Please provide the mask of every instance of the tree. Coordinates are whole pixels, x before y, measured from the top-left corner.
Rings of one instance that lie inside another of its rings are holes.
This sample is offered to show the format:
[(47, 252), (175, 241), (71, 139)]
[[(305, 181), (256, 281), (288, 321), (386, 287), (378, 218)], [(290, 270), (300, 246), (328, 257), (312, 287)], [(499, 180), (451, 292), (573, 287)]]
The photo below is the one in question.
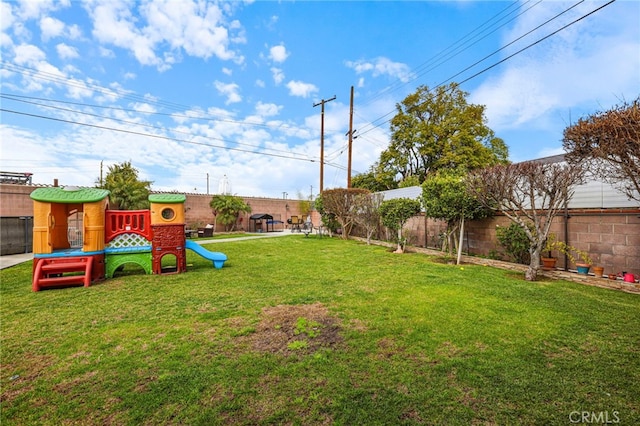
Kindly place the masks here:
[(354, 200), (358, 195), (371, 193), (368, 190), (359, 188), (335, 188), (337, 189), (326, 190), (322, 192), (323, 208), (325, 213), (329, 213), (334, 215), (335, 219), (339, 222), (342, 229), (342, 237), (346, 239), (349, 235), (352, 227), (355, 222), (356, 210), (356, 204)]
[(458, 251), (457, 263), (460, 264), (465, 219), (478, 219), (486, 216), (491, 212), (466, 191), (465, 172), (461, 170), (441, 170), (429, 176), (422, 185), (422, 201), (427, 216), (433, 218), (447, 221), (447, 230), (442, 249), (448, 249), (450, 256), (454, 247), (454, 237), (455, 231), (459, 230), (459, 237), (457, 245)]
[(402, 237), (402, 229), (407, 220), (420, 212), (421, 206), (419, 201), (407, 198), (395, 198), (397, 199), (386, 200), (381, 203), (380, 208), (380, 214), (384, 225), (393, 230), (397, 231), (397, 253), (403, 253), (405, 244), (406, 243)]
[(354, 217), (355, 222), (365, 229), (367, 243), (369, 246), (373, 233), (377, 230), (380, 223), (380, 206), (383, 200), (383, 196), (380, 194), (363, 194), (357, 195), (354, 199), (356, 213)]
[(111, 207), (123, 210), (130, 210), (149, 209), (149, 203), (148, 199), (151, 183), (150, 181), (141, 181), (138, 177), (138, 170), (133, 167), (130, 162), (123, 162), (125, 163), (108, 166), (108, 172), (102, 186), (99, 179), (97, 186), (110, 191), (110, 202), (113, 206)]
[(340, 227), (340, 223), (336, 219), (334, 214), (325, 210), (324, 205), (322, 194), (317, 196), (317, 197), (314, 203), (315, 208), (321, 216), (321, 220), (324, 227), (325, 227), (329, 230), (330, 236)]
[(508, 149), (502, 140), (495, 137), (494, 133), (485, 123), (484, 106), (466, 103), (467, 94), (454, 83), (431, 90), (425, 86), (420, 86), (415, 93), (408, 96), (397, 106), (397, 113), (391, 121), (392, 138), (388, 149), (382, 152), (378, 165), (378, 173), (389, 173), (394, 176), (399, 174), (402, 181), (410, 176), (417, 176), (419, 183), (423, 182), (429, 173), (440, 169), (464, 167), (469, 170), (508, 162)]
[(474, 171), (469, 174), (467, 189), (475, 198), (487, 208), (496, 208), (521, 227), (531, 244), (529, 249), (530, 263), (525, 275), (526, 280), (536, 281), (542, 251), (553, 220), (573, 196), (574, 186), (582, 182), (584, 174), (582, 166), (558, 163), (526, 162), (509, 165), (500, 165)]
[(605, 181), (617, 186), (628, 198), (640, 202), (640, 97), (631, 103), (624, 103), (607, 111), (597, 113), (580, 120), (574, 125), (567, 127), (564, 132), (563, 145), (567, 153), (566, 157), (568, 162), (577, 163), (586, 161), (594, 172)]
[(394, 173), (386, 173), (382, 171), (379, 171), (377, 165), (371, 166), (368, 172), (355, 175), (352, 179), (352, 188), (361, 188), (370, 190), (372, 192), (379, 192), (398, 188), (398, 184), (395, 180)]
[(251, 213), (251, 209), (249, 205), (244, 202), (241, 198), (233, 195), (214, 195), (210, 203), (210, 207), (214, 210), (214, 214), (216, 219), (216, 224), (218, 221), (225, 226), (226, 231), (231, 224), (231, 231), (233, 231), (236, 223), (241, 212)]

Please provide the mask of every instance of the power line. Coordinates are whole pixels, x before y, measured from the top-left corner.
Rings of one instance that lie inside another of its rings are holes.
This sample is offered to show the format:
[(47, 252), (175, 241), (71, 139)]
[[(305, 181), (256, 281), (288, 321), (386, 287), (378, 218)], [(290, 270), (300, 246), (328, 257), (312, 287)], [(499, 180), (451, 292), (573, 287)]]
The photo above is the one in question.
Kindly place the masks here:
[[(233, 120), (225, 118), (216, 118), (209, 114), (197, 116), (174, 113), (169, 113), (154, 111), (142, 111), (134, 109), (111, 106), (99, 105), (77, 102), (54, 99), (14, 94), (11, 93), (3, 95), (9, 99), (13, 98), (28, 99), (44, 101), (101, 109), (105, 109), (117, 111), (138, 113), (139, 114), (164, 116), (172, 118), (183, 118), (193, 120), (203, 120), (229, 123), (278, 129), (279, 128), (291, 129), (292, 127), (284, 123), (277, 125), (247, 121)], [(21, 101), (18, 99), (12, 99), (16, 101)], [(146, 101), (144, 103), (154, 103)]]
[[(131, 130), (121, 129), (86, 123), (45, 116), (12, 110), (4, 108), (0, 108), (0, 111), (37, 118), (94, 128), (130, 134), (134, 135), (190, 144), (222, 149), (227, 150), (254, 154), (300, 161), (315, 162), (315, 159), (306, 159), (302, 158), (262, 152), (210, 144), (201, 142), (191, 141), (165, 136), (139, 132)], [(327, 163), (327, 164), (337, 168), (346, 169), (345, 167), (337, 164)]]
[[(519, 2), (514, 2), (465, 35), (460, 38), (412, 70), (414, 77), (404, 81), (397, 82), (388, 86), (369, 98), (360, 102), (361, 105), (368, 105), (374, 100), (387, 93), (392, 92), (406, 85), (447, 62), (478, 43), (499, 29), (511, 22), (537, 5), (542, 2), (541, 0), (509, 20), (499, 26), (495, 26), (499, 22), (520, 9), (530, 1), (528, 0), (515, 10), (507, 13), (505, 17), (497, 18)], [(478, 39), (483, 34), (481, 33), (493, 29), (493, 30)], [(493, 20), (498, 20), (495, 24), (489, 25)], [(480, 30), (488, 24), (489, 28)], [(474, 32), (479, 34), (474, 36)], [(471, 40), (465, 41), (467, 39)]]
[[(255, 148), (259, 148), (259, 146), (239, 142), (231, 141), (211, 136), (201, 135), (192, 135), (191, 133), (173, 129), (168, 129), (161, 127), (148, 124), (139, 123), (117, 118), (104, 116), (87, 112), (64, 108), (19, 99), (15, 99), (11, 96), (4, 95), (0, 94), (0, 98), (3, 98), (15, 101), (29, 104), (73, 113), (83, 115), (114, 121), (130, 125), (144, 127), (163, 131), (167, 132), (168, 131), (187, 135), (195, 137), (196, 136), (207, 139), (236, 144), (236, 145), (247, 146)], [(273, 148), (263, 148), (263, 149), (276, 152), (290, 153), (290, 151)]]
[[(615, 2), (617, 0), (610, 0), (609, 2), (578, 18), (530, 44), (501, 60), (487, 67), (467, 78), (456, 84), (461, 85), (482, 74), (487, 71), (504, 62), (532, 47), (547, 39), (580, 21)], [(392, 120), (386, 120), (365, 130), (360, 134), (362, 135), (367, 133), (378, 127), (391, 121)], [(374, 122), (386, 117), (395, 111), (390, 111), (390, 112), (373, 121)], [(435, 88), (440, 87), (444, 82), (434, 87)], [(448, 81), (454, 77), (451, 77), (444, 81)], [(557, 19), (558, 15), (553, 19)], [(571, 7), (572, 9), (575, 5)]]

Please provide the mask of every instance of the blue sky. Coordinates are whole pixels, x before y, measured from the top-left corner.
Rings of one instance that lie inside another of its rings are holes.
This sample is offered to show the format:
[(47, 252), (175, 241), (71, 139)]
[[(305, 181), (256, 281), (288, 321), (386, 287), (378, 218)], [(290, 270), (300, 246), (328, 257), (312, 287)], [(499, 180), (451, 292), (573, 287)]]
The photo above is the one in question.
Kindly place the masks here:
[(294, 198), (318, 193), (320, 166), (320, 107), (312, 106), (323, 99), (337, 98), (325, 104), (324, 189), (346, 186), (350, 86), (354, 86), (354, 128), (360, 136), (353, 141), (353, 174), (367, 171), (389, 143), (389, 126), (396, 104), (422, 84), (432, 87), (452, 81), (461, 82), (470, 102), (485, 105), (488, 124), (508, 145), (512, 162), (561, 153), (562, 130), (573, 120), (637, 97), (640, 93), (640, 2), (491, 1), (214, 2), (179, 0), (122, 1), (118, 0), (56, 1), (1, 1), (1, 65), (0, 168), (5, 171), (32, 172), (35, 183), (52, 183), (56, 177), (62, 185), (93, 185), (100, 174), (100, 167), (129, 161), (156, 190), (208, 193), (215, 194), (225, 174), (237, 195)]

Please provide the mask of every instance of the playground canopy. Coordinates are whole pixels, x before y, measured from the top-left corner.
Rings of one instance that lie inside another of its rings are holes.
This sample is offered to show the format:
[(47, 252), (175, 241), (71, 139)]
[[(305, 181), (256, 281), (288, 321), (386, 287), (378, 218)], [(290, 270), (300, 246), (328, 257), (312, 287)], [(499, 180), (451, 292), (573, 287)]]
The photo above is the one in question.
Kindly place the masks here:
[[(271, 231), (274, 231), (274, 225), (273, 216), (269, 214), (265, 213), (258, 213), (250, 216), (250, 223), (249, 230), (255, 232), (269, 232), (269, 225), (271, 225)], [(263, 229), (263, 224), (267, 226)]]

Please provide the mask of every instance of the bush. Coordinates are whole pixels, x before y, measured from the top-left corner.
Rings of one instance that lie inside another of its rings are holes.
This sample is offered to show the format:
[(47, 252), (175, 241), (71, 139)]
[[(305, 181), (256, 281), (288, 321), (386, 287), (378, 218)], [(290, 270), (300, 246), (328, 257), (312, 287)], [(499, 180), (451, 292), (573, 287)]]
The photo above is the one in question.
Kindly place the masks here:
[(509, 227), (502, 227), (498, 226), (496, 232), (498, 242), (504, 249), (506, 255), (514, 262), (528, 265), (530, 262), (530, 242), (523, 228), (513, 222)]

